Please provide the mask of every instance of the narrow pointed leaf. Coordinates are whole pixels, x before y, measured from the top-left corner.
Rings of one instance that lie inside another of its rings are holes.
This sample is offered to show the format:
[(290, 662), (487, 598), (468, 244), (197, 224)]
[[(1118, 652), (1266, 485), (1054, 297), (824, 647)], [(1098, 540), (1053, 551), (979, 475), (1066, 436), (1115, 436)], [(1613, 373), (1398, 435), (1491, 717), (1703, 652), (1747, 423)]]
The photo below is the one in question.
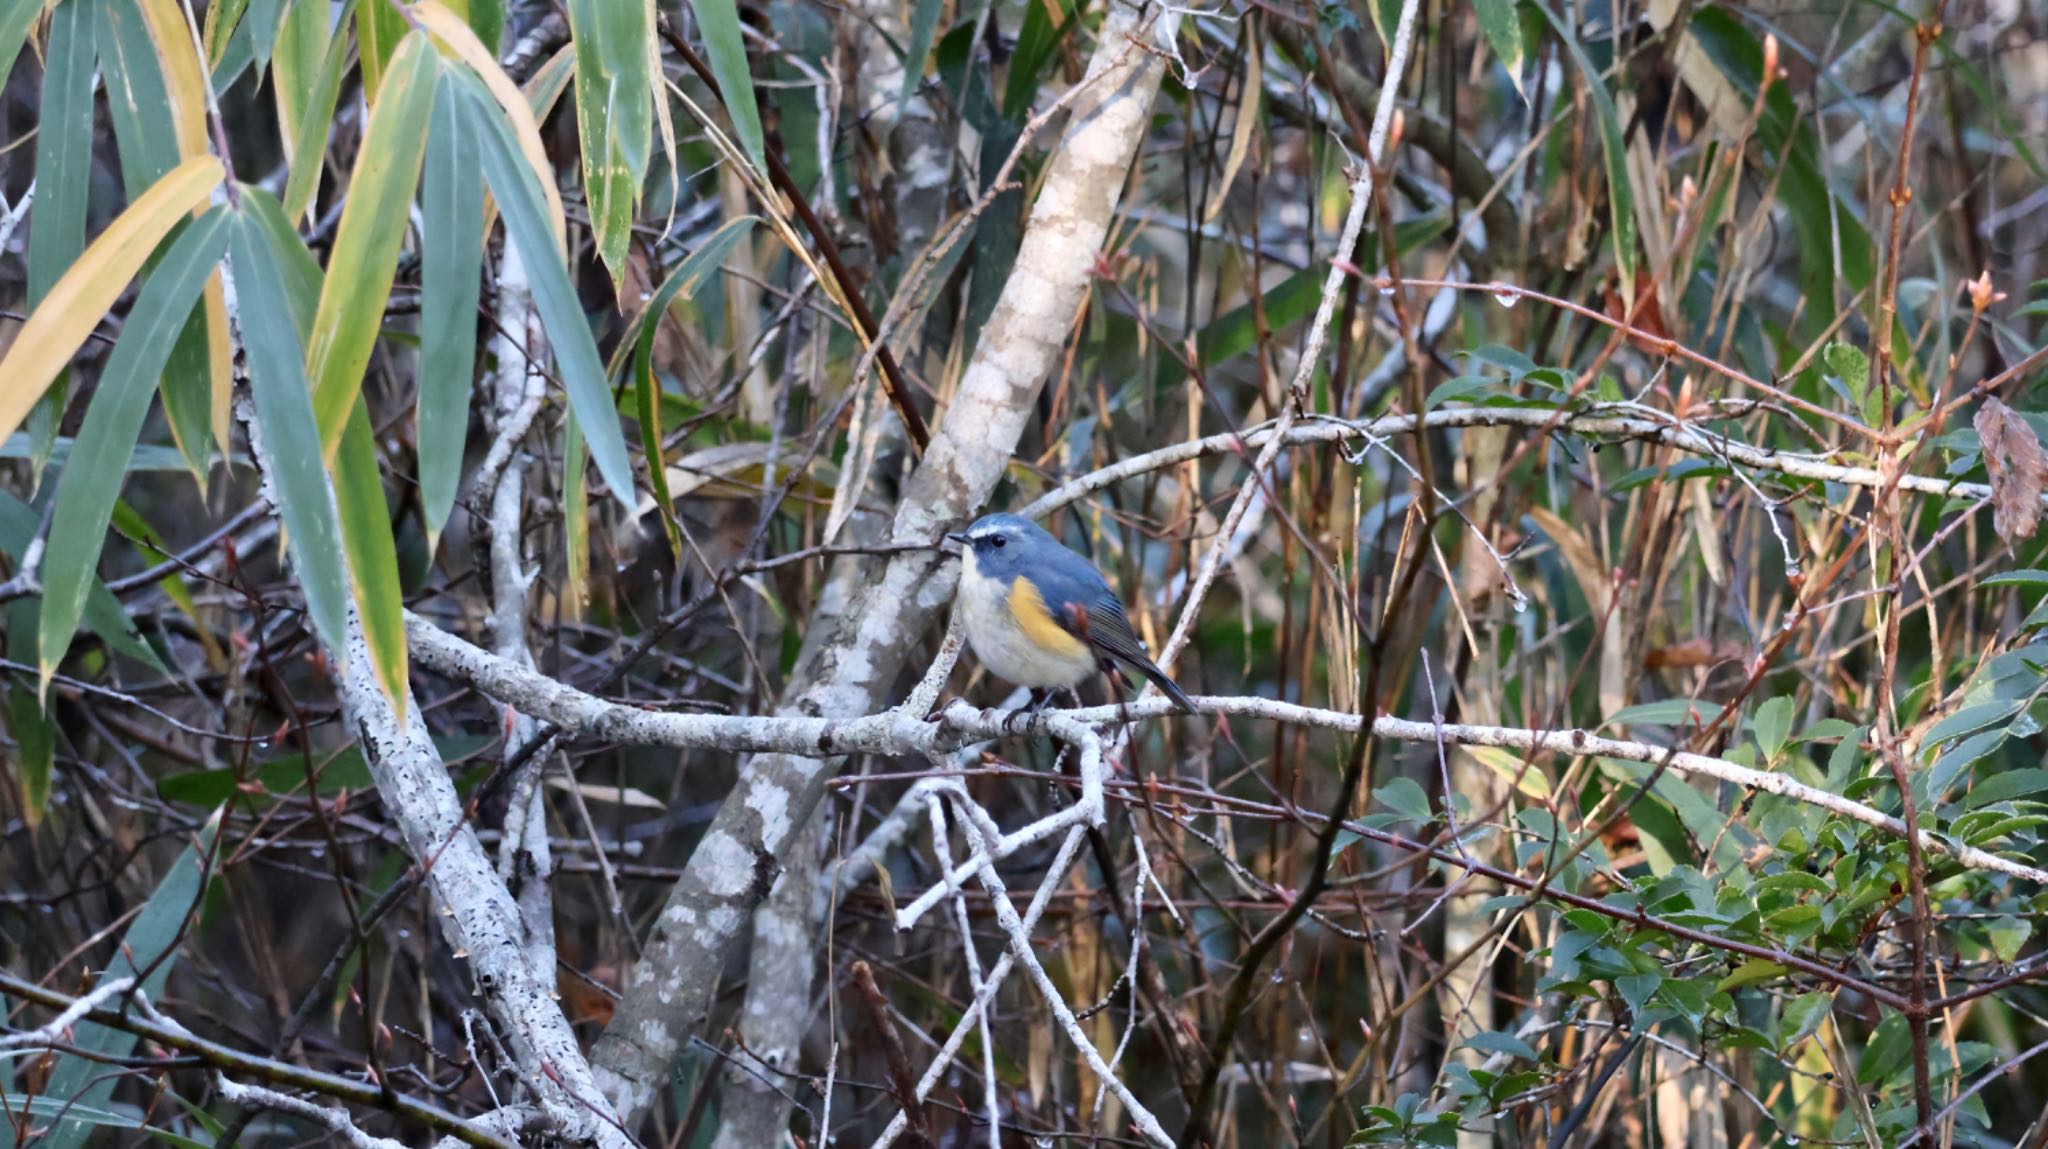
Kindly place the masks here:
[[(349, 38), (337, 31), (328, 42), (316, 81), (307, 96), (287, 151), (291, 165), (283, 199), (286, 216), (295, 225), (304, 218), (317, 192), (324, 161), (325, 141), (333, 120), (343, 78), (347, 69)], [(342, 11), (343, 27), (355, 0), (347, 0)]]
[(622, 281), (637, 201), (648, 162), (652, 130), (653, 84), (648, 47), (653, 35), (652, 12), (645, 4), (622, 0), (569, 0), (568, 11), (576, 62), (576, 107), (587, 201), (599, 252), (616, 284)]
[(563, 454), (563, 495), (566, 559), (563, 614), (568, 618), (580, 619), (588, 600), (589, 588), (589, 527), (586, 443), (573, 409), (565, 419)]
[(0, 80), (4, 80), (9, 73), (37, 18), (43, 10), (46, 0), (0, 0)]
[[(94, 578), (88, 590), (83, 615), (84, 626), (112, 651), (160, 672), (166, 670), (156, 651), (144, 642), (124, 608), (103, 583)], [(41, 504), (31, 505), (0, 489), (0, 548), (18, 568), (42, 524)], [(25, 597), (8, 604), (6, 627), (9, 642), (25, 652), (35, 650), (39, 605)]]
[(1594, 106), (1607, 177), (1613, 249), (1624, 302), (1635, 300), (1636, 228), (1632, 192), (1627, 170), (1626, 144), (1617, 107), (1597, 67), (1586, 53), (1575, 34), (1547, 5), (1531, 0), (1552, 25), (1580, 71)]
[(407, 31), (407, 22), (392, 0), (360, 0), (356, 10), (357, 43), (365, 103), (373, 108), (382, 97), (382, 84), (388, 64)]
[(216, 209), (186, 228), (146, 281), (110, 355), (58, 483), (54, 513), (42, 571), (44, 586), (39, 627), (39, 667), (43, 689), (65, 654), (85, 606), (110, 519), (159, 374), (227, 244), (227, 219), (224, 209)]
[[(414, 19), (442, 42), (445, 47), (469, 67), (488, 93), (485, 103), (495, 101), (515, 142), (520, 156), (540, 190), (545, 203), (545, 215), (555, 246), (557, 259), (567, 261), (566, 227), (561, 199), (555, 183), (554, 169), (541, 142), (536, 117), (530, 100), (498, 64), (493, 52), (485, 48), (471, 27), (437, 0), (420, 0), (408, 9)], [(537, 258), (537, 254), (528, 256), (530, 262)]]
[[(139, 987), (152, 1003), (160, 1002), (189, 921), (199, 912), (210, 872), (212, 845), (220, 823), (218, 812), (205, 825), (194, 842), (175, 861), (128, 928), (108, 967), (100, 974), (99, 985), (118, 978), (141, 978)], [(113, 1090), (125, 1075), (106, 1072), (105, 1060), (119, 1061), (133, 1050), (138, 1039), (129, 1032), (85, 1021), (76, 1027), (70, 1044), (98, 1056), (61, 1055), (42, 1092), (46, 1098), (71, 1100), (85, 1107), (86, 1115), (57, 1121), (37, 1144), (42, 1149), (81, 1149), (93, 1136), (94, 1114), (110, 1111)]]
[(370, 116), (330, 258), (307, 356), (307, 373), (314, 385), (314, 404), (326, 457), (332, 459), (356, 398), (382, 322), (425, 151), (438, 62), (423, 32), (407, 36), (391, 57), (379, 101)]
[(330, 8), (326, 0), (294, 0), (280, 27), (271, 67), (273, 95), (277, 108), (281, 140), (288, 164), (294, 161), (302, 122), (315, 105), (327, 53), (335, 37), (330, 26)]
[(451, 76), (442, 76), (435, 99), (423, 191), (421, 350), (417, 408), (420, 499), (431, 548), (446, 523), (457, 493), (474, 378), (478, 325), (484, 196), (476, 129)]
[(223, 177), (220, 164), (209, 156), (186, 161), (129, 206), (66, 271), (21, 328), (0, 365), (0, 441), (15, 431), (28, 412), (103, 317), (166, 233), (196, 206), (202, 205)]
[(379, 473), (373, 434), (365, 403), (359, 398), (348, 420), (335, 464), (334, 486), (351, 584), (372, 667), (400, 722), (405, 716), (407, 693), (407, 647), (404, 626), (404, 602), (388, 505)]
[(708, 62), (717, 83), (738, 143), (760, 173), (766, 174), (765, 139), (735, 0), (689, 0), (703, 34)]
[(316, 630), (330, 651), (346, 653), (348, 590), (340, 528), (321, 448), (298, 336), (286, 298), (286, 284), (260, 223), (244, 212), (232, 221), (230, 247), (256, 417), (272, 487), (285, 528), (291, 560)]
[(505, 219), (508, 235), (528, 269), (533, 296), (571, 404), (582, 420), (594, 462), (614, 497), (630, 508), (633, 490), (629, 459), (604, 370), (587, 319), (563, 264), (552, 249), (543, 201), (509, 127), (473, 78), (463, 77), (461, 85), (469, 96), (469, 119), (477, 126), (485, 175)]
[(1522, 79), (1525, 55), (1517, 0), (1475, 0), (1475, 6), (1482, 33), (1519, 93), (1527, 98)]
[(910, 40), (904, 59), (904, 75), (899, 99), (906, 104), (916, 95), (924, 74), (925, 65), (931, 49), (937, 24), (943, 7), (943, 0), (916, 0), (910, 32)]
[(55, 748), (55, 729), (35, 691), (28, 689), (24, 683), (10, 678), (5, 687), (6, 697), (7, 731), (14, 741), (12, 758), (17, 768), (25, 818), (30, 827), (37, 826), (48, 805)]
[[(32, 307), (40, 303), (84, 249), (92, 161), (93, 131), (94, 16), (101, 0), (74, 0), (57, 6), (50, 19), (35, 146), (36, 197), (30, 209), (30, 230), (27, 243), (28, 300)], [(44, 398), (41, 388), (28, 428), (35, 447), (30, 465), (35, 482), (39, 482), (57, 431), (68, 390), (68, 382)]]
[(748, 235), (757, 218), (745, 215), (722, 226), (672, 272), (637, 319), (631, 340), (637, 412), (650, 484), (672, 554), (681, 559), (686, 553), (674, 515), (664, 456), (659, 383), (652, 370), (652, 346), (662, 318), (675, 300), (690, 297), (701, 283), (714, 274), (736, 243)]

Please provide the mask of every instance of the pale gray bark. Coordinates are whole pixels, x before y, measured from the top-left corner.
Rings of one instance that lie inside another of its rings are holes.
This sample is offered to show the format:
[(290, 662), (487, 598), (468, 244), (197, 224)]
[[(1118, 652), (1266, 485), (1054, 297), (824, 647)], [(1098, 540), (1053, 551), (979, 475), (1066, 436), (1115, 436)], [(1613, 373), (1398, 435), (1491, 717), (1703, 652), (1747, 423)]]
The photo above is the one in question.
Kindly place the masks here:
[[(902, 500), (889, 533), (895, 542), (931, 542), (981, 507), (1001, 475), (1086, 292), (1130, 164), (1144, 136), (1163, 71), (1162, 57), (1133, 42), (1143, 34), (1170, 37), (1179, 17), (1118, 2), (1110, 8), (1069, 126), (1045, 176), (1015, 267), (954, 398)], [(637, 1119), (655, 1099), (677, 1052), (705, 1018), (727, 949), (768, 891), (800, 828), (812, 817), (835, 762), (776, 754), (748, 762), (659, 917), (612, 1022), (593, 1052), (603, 1090), (628, 1120)], [(956, 570), (935, 550), (857, 564), (863, 578), (829, 580), (847, 592), (826, 597), (812, 620), (782, 714), (845, 717), (871, 712), (899, 679), (932, 620), (950, 599)]]

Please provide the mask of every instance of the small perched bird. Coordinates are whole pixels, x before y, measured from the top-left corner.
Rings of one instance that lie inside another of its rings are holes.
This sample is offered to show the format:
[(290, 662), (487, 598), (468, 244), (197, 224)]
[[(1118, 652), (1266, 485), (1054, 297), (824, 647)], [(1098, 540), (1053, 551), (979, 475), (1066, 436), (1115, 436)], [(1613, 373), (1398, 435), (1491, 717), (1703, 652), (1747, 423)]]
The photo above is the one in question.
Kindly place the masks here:
[(1150, 679), (1184, 711), (1195, 712), (1193, 701), (1149, 656), (1131, 628), (1123, 605), (1095, 565), (1031, 522), (1013, 514), (991, 514), (945, 537), (962, 545), (964, 566), (956, 595), (969, 643), (987, 670), (1013, 683), (1037, 690), (1074, 688), (1098, 670), (1110, 671), (1119, 659)]

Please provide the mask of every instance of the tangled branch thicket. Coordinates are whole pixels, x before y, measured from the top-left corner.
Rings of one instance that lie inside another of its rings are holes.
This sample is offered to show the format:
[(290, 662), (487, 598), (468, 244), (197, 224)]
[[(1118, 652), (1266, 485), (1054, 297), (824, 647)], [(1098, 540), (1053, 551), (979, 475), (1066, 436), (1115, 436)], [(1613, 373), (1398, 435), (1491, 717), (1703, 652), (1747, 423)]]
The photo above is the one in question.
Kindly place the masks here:
[[(117, 1144), (796, 1146), (2047, 1146), (2048, 915), (2048, 553), (2044, 553), (2048, 78), (2040, 4), (1437, 2), (1242, 4), (525, 0), (0, 0), (0, 1149)], [(1108, 679), (1043, 708), (981, 670), (949, 613), (959, 563), (944, 535), (994, 508), (1032, 517), (1099, 564), (1199, 713)]]

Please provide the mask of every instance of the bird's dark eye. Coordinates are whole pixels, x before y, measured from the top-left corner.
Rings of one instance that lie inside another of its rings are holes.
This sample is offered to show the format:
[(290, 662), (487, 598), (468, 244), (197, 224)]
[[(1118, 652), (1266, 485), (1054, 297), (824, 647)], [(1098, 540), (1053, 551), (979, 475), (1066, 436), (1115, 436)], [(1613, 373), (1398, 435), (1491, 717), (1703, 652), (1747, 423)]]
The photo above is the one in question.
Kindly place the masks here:
[(1005, 546), (1007, 541), (1005, 536), (997, 535), (992, 538), (992, 543), (995, 547), (1000, 548)]

